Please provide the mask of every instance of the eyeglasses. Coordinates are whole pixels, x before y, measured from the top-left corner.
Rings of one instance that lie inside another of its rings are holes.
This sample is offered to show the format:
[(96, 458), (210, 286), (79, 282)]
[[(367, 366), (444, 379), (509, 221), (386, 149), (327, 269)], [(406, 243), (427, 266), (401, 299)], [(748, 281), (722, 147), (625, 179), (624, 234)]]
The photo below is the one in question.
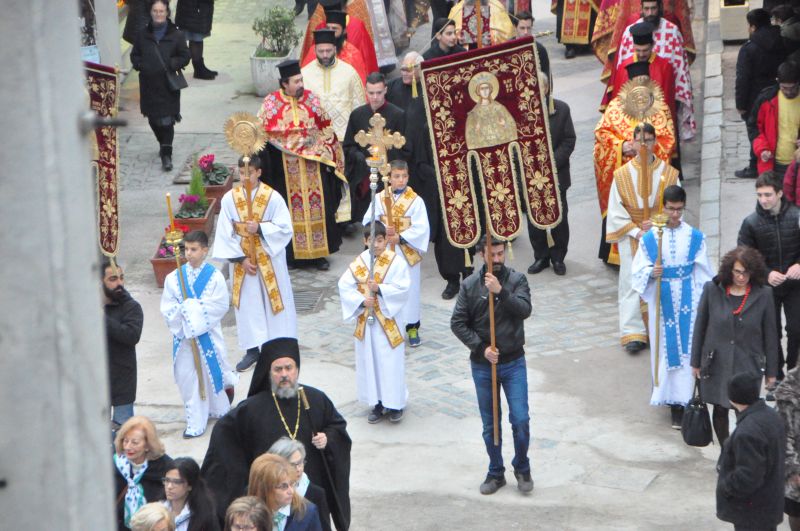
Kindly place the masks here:
[(733, 275), (742, 277), (749, 276), (750, 272), (746, 270), (733, 269), (732, 271)]
[(280, 490), (285, 491), (289, 490), (294, 487), (290, 483), (286, 482), (285, 482), (280, 484), (275, 487), (275, 490)]
[(684, 207), (677, 208), (671, 207), (664, 207), (664, 210), (668, 212), (675, 213), (683, 213), (684, 211)]
[(253, 531), (257, 529), (257, 526), (252, 524), (232, 524), (231, 527), (232, 531)]
[(186, 480), (178, 478), (177, 479), (173, 478), (163, 477), (160, 481), (165, 485), (171, 484), (172, 485), (182, 485), (186, 483)]
[(289, 464), (296, 468), (299, 468), (307, 463), (307, 460), (305, 459), (298, 461), (290, 461)]

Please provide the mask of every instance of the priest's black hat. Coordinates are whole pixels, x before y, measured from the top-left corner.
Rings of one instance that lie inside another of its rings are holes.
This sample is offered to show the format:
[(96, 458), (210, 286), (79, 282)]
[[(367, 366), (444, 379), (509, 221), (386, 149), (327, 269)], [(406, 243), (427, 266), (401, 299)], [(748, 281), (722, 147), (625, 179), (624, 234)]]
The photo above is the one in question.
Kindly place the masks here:
[(278, 359), (287, 357), (293, 359), (298, 367), (300, 366), (300, 354), (298, 341), (294, 338), (283, 337), (271, 340), (261, 346), (261, 357), (269, 369), (273, 362)]
[(332, 10), (341, 10), (343, 7), (343, 2), (340, 0), (321, 0), (320, 2), (325, 12)]
[(626, 69), (628, 74), (628, 79), (633, 79), (641, 76), (650, 77), (649, 70), (650, 63), (647, 61), (637, 61), (626, 65)]
[(333, 10), (329, 11), (326, 11), (326, 23), (337, 24), (344, 28), (346, 27), (347, 21), (347, 15), (345, 12), (337, 10)]
[(314, 31), (314, 41), (315, 45), (320, 44), (331, 44), (336, 45), (336, 39), (334, 30), (325, 29), (319, 29)]
[(734, 375), (730, 380), (728, 386), (728, 396), (730, 401), (743, 405), (750, 405), (758, 401), (760, 394), (760, 389), (762, 377), (760, 374), (753, 372), (741, 372)]
[(301, 74), (301, 70), (300, 65), (298, 60), (291, 59), (287, 59), (277, 65), (280, 75), (281, 79), (287, 79), (291, 77), (296, 75)]
[(634, 44), (651, 44), (654, 42), (653, 37), (654, 28), (649, 22), (641, 22), (635, 24), (631, 27), (630, 31)]

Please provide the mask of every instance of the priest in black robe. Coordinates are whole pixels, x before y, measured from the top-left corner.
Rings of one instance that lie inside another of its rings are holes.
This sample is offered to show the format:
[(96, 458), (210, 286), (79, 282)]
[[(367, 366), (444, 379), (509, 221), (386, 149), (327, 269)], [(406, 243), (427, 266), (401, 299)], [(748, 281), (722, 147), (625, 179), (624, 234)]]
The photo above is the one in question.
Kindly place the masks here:
[[(298, 383), (300, 359), (297, 339), (291, 338), (277, 338), (263, 345), (260, 359), (253, 376), (249, 397), (216, 422), (212, 431), (207, 452), (203, 462), (202, 474), (213, 494), (221, 515), (235, 498), (246, 495), (250, 466), (256, 457), (264, 453), (281, 437), (288, 436), (303, 443), (308, 450), (305, 470), (311, 482), (323, 488), (337, 531), (349, 529), (350, 516), (349, 483), (351, 440), (346, 430), (346, 422), (323, 391)], [(297, 389), (302, 389), (311, 407), (306, 411)]]
[(407, 113), (412, 99), (421, 97), (422, 93), (421, 80), (419, 66), (423, 60), (422, 56), (418, 53), (413, 51), (407, 53), (404, 58), (400, 70), (402, 76), (389, 80), (387, 88), (386, 100), (400, 108)]
[[(366, 86), (367, 99), (368, 103), (354, 109), (350, 115), (343, 143), (343, 148), (345, 156), (345, 170), (350, 186), (352, 204), (351, 213), (351, 221), (360, 223), (368, 208), (371, 196), (369, 185), (370, 169), (366, 162), (369, 155), (367, 147), (363, 147), (355, 141), (356, 134), (361, 130), (368, 132), (371, 128), (369, 121), (375, 113), (381, 114), (386, 121), (385, 130), (402, 134), (406, 128), (405, 115), (404, 111), (386, 100), (387, 84), (384, 75), (378, 72), (373, 72), (367, 77)], [(391, 148), (387, 153), (388, 162), (397, 159), (404, 159), (402, 149)], [(378, 190), (382, 189), (382, 182), (379, 177)]]

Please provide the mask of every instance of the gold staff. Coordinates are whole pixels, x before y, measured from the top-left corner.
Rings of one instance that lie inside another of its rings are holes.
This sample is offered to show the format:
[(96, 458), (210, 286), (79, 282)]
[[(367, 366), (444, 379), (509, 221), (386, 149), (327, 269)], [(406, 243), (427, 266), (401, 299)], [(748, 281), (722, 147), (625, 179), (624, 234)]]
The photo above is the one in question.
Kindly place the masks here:
[[(660, 302), (661, 292), (661, 275), (656, 280), (655, 313), (655, 348), (654, 383), (655, 387), (659, 387), (659, 360), (660, 354), (659, 350), (660, 336), (661, 300)], [(662, 262), (662, 252), (663, 230), (667, 223), (668, 216), (661, 211), (652, 217), (653, 226), (656, 227), (658, 235), (658, 247), (655, 265), (660, 266)]]

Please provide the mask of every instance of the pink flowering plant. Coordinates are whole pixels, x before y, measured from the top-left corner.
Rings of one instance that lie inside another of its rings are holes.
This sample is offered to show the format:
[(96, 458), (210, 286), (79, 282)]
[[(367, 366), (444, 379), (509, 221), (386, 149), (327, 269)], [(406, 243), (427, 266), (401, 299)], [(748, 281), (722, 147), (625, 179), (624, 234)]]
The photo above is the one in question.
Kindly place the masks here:
[(175, 218), (185, 219), (186, 218), (200, 218), (204, 217), (208, 208), (208, 201), (206, 197), (205, 189), (200, 172), (193, 172), (192, 177), (186, 193), (179, 196), (180, 208), (175, 214)]
[[(165, 227), (165, 234), (162, 238), (157, 253), (157, 257), (162, 258), (175, 258), (175, 253), (174, 246), (167, 243), (166, 238), (166, 233), (171, 232), (171, 226)], [(182, 225), (176, 223), (175, 228), (185, 234), (190, 231), (188, 226)], [(179, 245), (179, 251), (182, 258), (184, 253), (182, 241)]]
[(226, 166), (220, 163), (215, 162), (215, 158), (214, 154), (207, 154), (198, 158), (192, 170), (193, 174), (198, 171), (201, 175), (204, 185), (223, 185), (231, 173), (230, 169)]

